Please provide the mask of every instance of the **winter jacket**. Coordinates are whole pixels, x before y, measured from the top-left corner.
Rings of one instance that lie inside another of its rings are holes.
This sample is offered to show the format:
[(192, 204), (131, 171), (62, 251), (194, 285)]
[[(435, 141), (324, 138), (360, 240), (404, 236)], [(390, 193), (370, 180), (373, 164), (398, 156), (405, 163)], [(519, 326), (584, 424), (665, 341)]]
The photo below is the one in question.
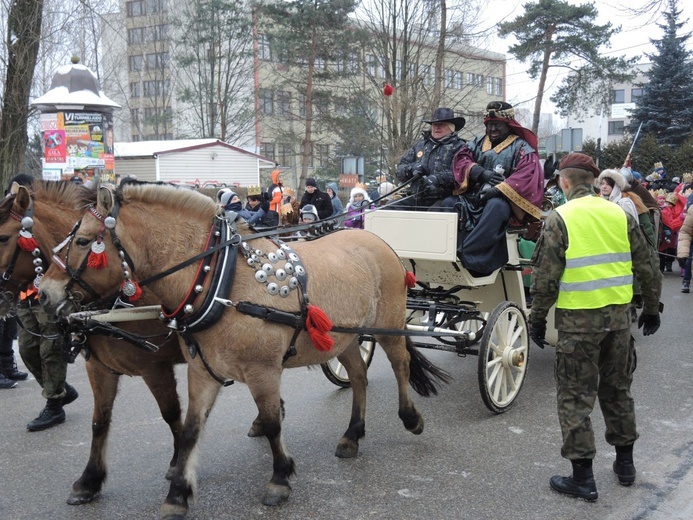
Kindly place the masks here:
[(677, 248), (677, 258), (688, 258), (691, 253), (691, 238), (693, 235), (693, 211), (689, 208), (685, 215), (682, 226), (679, 231), (679, 234)]
[(336, 216), (342, 214), (344, 211), (343, 205), (337, 194), (338, 194), (338, 187), (336, 183), (332, 182), (332, 183), (327, 184), (327, 188), (329, 188), (333, 191), (334, 195), (331, 199), (331, 202), (333, 210), (331, 216)]
[(299, 209), (303, 208), (305, 205), (310, 204), (314, 205), (317, 209), (320, 220), (329, 218), (332, 214), (333, 210), (332, 202), (328, 194), (316, 188), (313, 193), (305, 192), (301, 198)]

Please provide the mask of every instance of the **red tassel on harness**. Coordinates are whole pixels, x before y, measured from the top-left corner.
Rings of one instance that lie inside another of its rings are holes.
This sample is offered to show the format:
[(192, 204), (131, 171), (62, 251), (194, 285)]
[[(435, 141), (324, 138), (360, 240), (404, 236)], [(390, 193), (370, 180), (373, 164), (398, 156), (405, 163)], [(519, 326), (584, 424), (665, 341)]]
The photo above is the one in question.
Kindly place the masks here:
[(407, 288), (414, 288), (416, 284), (416, 277), (413, 272), (409, 271), (405, 271), (405, 284)]
[(121, 286), (121, 292), (127, 296), (130, 302), (135, 302), (141, 297), (142, 293), (142, 289), (136, 281), (132, 280), (125, 280)]
[(334, 339), (327, 333), (334, 326), (329, 318), (322, 309), (313, 305), (307, 305), (306, 329), (316, 349), (322, 351), (327, 351), (331, 350), (334, 344)]
[(101, 236), (98, 236), (96, 240), (92, 243), (91, 250), (88, 258), (87, 267), (93, 269), (97, 269), (104, 268), (108, 266), (108, 258), (105, 252), (105, 244), (104, 244)]
[(23, 251), (31, 252), (40, 247), (36, 240), (33, 236), (25, 237), (20, 235), (18, 239), (18, 245)]

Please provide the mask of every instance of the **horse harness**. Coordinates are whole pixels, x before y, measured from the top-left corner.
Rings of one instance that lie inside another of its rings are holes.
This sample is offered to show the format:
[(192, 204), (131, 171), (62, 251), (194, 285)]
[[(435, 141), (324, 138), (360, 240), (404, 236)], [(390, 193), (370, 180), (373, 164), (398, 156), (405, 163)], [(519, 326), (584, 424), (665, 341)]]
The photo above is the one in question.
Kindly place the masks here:
[[(138, 297), (142, 287), (200, 261), (194, 281), (184, 300), (173, 310), (162, 309), (159, 319), (168, 323), (167, 327), (181, 335), (193, 360), (198, 355), (209, 374), (223, 386), (232, 385), (233, 381), (222, 378), (211, 369), (193, 335), (212, 326), (229, 306), (249, 316), (294, 328), (293, 336), (283, 358), (283, 362), (296, 354), (295, 343), (301, 331), (306, 330), (307, 305), (309, 301), (306, 290), (307, 274), (297, 253), (286, 243), (278, 239), (275, 230), (255, 233), (242, 238), (233, 222), (235, 215), (217, 215), (207, 240), (204, 251), (185, 261), (147, 279), (137, 282), (132, 277), (135, 272), (134, 264), (115, 232), (119, 205), (117, 200), (108, 216), (101, 215), (92, 205), (88, 213), (102, 222), (102, 227), (92, 244), (92, 251), (103, 253), (105, 246), (101, 246), (104, 230), (109, 230), (111, 240), (118, 251), (125, 279), (117, 292), (103, 299), (81, 276), (88, 267), (89, 253), (75, 271), (69, 267), (70, 246), (81, 224), (81, 219), (74, 227), (66, 239), (53, 250), (53, 262), (70, 277), (65, 289), (69, 300), (77, 302), (82, 298), (72, 290), (76, 283), (97, 300), (87, 306), (92, 308), (103, 303), (130, 306)], [(297, 289), (301, 308), (300, 312), (289, 312), (244, 301), (234, 302), (228, 299), (234, 282), (239, 246), (248, 265), (255, 269), (255, 280), (265, 285), (267, 293), (285, 298)], [(105, 322), (86, 320), (79, 328), (118, 337), (150, 352), (156, 352), (158, 347), (140, 337)], [(277, 251), (267, 253), (251, 247), (248, 241), (266, 236), (277, 245)], [(311, 224), (295, 226), (290, 231), (307, 229), (316, 231), (316, 236), (332, 230)], [(203, 302), (196, 307), (196, 302), (212, 269), (213, 273)], [(65, 262), (57, 254), (65, 247)], [(85, 345), (83, 339), (77, 347), (76, 352)], [(216, 261), (212, 267), (215, 252)]]

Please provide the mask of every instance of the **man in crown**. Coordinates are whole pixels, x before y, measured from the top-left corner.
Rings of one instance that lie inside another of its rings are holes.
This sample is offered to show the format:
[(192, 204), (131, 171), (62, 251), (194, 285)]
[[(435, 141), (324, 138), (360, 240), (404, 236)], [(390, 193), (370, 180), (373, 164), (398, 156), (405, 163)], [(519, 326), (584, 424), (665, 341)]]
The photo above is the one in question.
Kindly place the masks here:
[(396, 168), (396, 177), (401, 183), (410, 182), (406, 197), (390, 206), (394, 209), (418, 209), (437, 208), (445, 197), (451, 194), (453, 187), (452, 158), (466, 143), (456, 133), (465, 126), (465, 118), (456, 116), (452, 108), (439, 107), (435, 110), (431, 119), (422, 121), (432, 126), (429, 130), (423, 131), (422, 136), (401, 159)]
[(458, 256), (463, 264), (472, 274), (487, 275), (507, 263), (508, 257), (505, 234), (508, 223), (512, 215), (518, 222), (540, 219), (540, 207), (543, 196), (544, 180), (543, 171), (537, 151), (537, 136), (515, 119), (515, 111), (511, 105), (502, 101), (495, 101), (488, 104), (484, 113), (485, 135), (476, 138), (463, 147), (454, 157), (452, 166), (455, 182), (454, 196), (444, 201), (444, 206), (454, 206), (460, 215), (460, 233), (458, 237)]

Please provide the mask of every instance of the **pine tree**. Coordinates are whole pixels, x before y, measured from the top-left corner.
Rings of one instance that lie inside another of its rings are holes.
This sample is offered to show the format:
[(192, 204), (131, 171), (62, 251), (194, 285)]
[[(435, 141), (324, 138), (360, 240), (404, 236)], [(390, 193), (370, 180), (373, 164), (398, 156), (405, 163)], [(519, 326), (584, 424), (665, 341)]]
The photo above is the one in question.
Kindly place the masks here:
[(654, 135), (658, 142), (677, 146), (693, 135), (693, 66), (692, 53), (686, 49), (685, 43), (690, 37), (692, 33), (678, 34), (685, 22), (679, 22), (680, 11), (677, 7), (677, 0), (669, 0), (669, 10), (664, 13), (665, 23), (657, 25), (663, 30), (663, 36), (660, 40), (651, 39), (658, 52), (649, 55), (652, 65), (646, 75), (650, 82), (640, 85), (644, 91), (631, 115), (630, 132), (635, 132), (642, 121), (642, 132)]
[(529, 75), (533, 78), (539, 78), (538, 90), (535, 104), (532, 130), (537, 133), (540, 113), (549, 68), (557, 67), (571, 70), (572, 74), (563, 82), (557, 94), (551, 98), (563, 114), (568, 113), (585, 112), (591, 107), (605, 104), (611, 91), (612, 83), (632, 80), (634, 74), (629, 70), (634, 60), (628, 60), (622, 57), (605, 57), (600, 51), (600, 47), (608, 45), (612, 35), (621, 30), (610, 23), (598, 26), (594, 23), (598, 14), (596, 7), (591, 3), (575, 6), (564, 0), (540, 0), (524, 4), (525, 13), (508, 22), (501, 23), (499, 35), (504, 36), (513, 34), (519, 42), (509, 48), (509, 52), (522, 62), (530, 61)]

